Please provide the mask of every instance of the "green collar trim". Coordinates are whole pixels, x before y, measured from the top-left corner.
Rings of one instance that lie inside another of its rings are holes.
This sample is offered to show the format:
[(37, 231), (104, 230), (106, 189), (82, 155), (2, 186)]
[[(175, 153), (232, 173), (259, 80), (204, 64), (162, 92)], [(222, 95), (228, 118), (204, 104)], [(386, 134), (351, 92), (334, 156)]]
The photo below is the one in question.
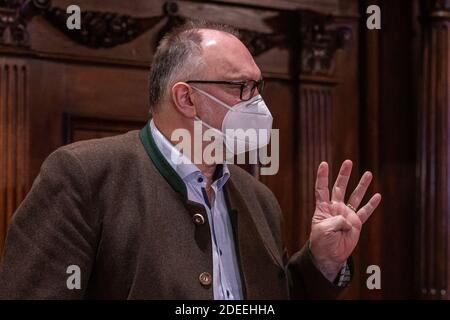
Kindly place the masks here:
[(158, 170), (175, 191), (182, 195), (184, 200), (187, 201), (187, 190), (185, 185), (183, 181), (176, 172), (170, 165), (164, 157), (158, 148), (151, 133), (150, 128), (149, 121), (146, 126), (140, 130), (140, 139), (148, 155)]

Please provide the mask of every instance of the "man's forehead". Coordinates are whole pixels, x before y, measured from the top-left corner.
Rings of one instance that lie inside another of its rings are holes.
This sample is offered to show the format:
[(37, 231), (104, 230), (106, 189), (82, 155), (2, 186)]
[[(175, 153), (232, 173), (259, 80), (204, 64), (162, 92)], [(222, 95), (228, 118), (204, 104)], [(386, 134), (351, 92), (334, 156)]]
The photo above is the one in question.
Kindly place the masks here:
[(260, 71), (253, 59), (250, 53), (243, 43), (238, 39), (232, 35), (217, 31), (215, 32), (205, 32), (203, 35), (203, 40), (202, 44), (203, 50), (203, 55), (209, 71), (217, 76), (225, 77), (228, 79), (259, 79), (261, 76)]
[(248, 80), (252, 79), (256, 80), (260, 78), (261, 74), (259, 69), (253, 61), (251, 61), (240, 59), (235, 59), (232, 57), (221, 56), (214, 59), (209, 60), (207, 63), (207, 67), (210, 72), (217, 76), (231, 80)]

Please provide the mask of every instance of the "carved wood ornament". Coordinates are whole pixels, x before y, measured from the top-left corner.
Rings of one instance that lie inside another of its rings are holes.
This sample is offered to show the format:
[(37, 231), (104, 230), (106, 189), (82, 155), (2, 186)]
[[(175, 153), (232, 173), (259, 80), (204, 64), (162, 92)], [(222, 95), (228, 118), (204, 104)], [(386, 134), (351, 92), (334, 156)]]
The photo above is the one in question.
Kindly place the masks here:
[[(130, 42), (152, 28), (163, 19), (167, 21), (159, 33), (158, 41), (165, 32), (189, 19), (181, 13), (177, 2), (167, 2), (164, 6), (164, 14), (159, 16), (140, 18), (113, 12), (105, 12), (85, 10), (81, 12), (81, 30), (69, 30), (66, 25), (69, 15), (64, 8), (55, 7), (51, 5), (51, 0), (0, 0), (0, 44), (13, 46), (30, 47), (30, 42), (27, 24), (35, 15), (42, 15), (49, 23), (78, 44), (93, 48), (109, 48)], [(275, 26), (272, 33), (265, 33), (244, 29), (239, 29), (242, 39), (254, 56), (258, 56), (274, 47), (282, 47), (293, 42), (301, 43), (303, 53), (301, 61), (303, 71), (309, 73), (329, 74), (333, 69), (333, 57), (336, 50), (343, 47), (351, 37), (350, 29), (342, 27), (338, 28), (333, 24), (333, 17), (307, 10), (300, 10), (299, 12), (281, 11), (278, 16), (266, 22), (270, 25)], [(298, 30), (287, 30), (294, 25), (298, 26)], [(300, 18), (300, 22), (292, 20)]]

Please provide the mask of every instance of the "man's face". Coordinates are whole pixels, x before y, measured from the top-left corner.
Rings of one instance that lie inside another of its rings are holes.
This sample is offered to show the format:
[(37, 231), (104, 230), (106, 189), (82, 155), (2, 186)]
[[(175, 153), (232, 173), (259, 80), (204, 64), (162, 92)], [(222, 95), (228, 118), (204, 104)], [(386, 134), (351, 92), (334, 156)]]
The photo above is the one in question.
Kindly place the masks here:
[[(261, 77), (261, 72), (252, 57), (250, 53), (243, 43), (233, 36), (225, 33), (212, 30), (202, 30), (203, 36), (203, 57), (206, 64), (203, 80), (217, 80), (221, 81), (236, 80), (259, 80)], [(209, 98), (194, 90), (192, 93), (197, 95), (196, 101), (198, 101), (197, 110), (198, 117), (215, 128), (221, 129), (223, 119), (228, 110), (216, 102)], [(212, 95), (232, 107), (243, 100), (240, 99), (240, 86), (236, 85), (220, 84), (202, 84), (197, 83), (191, 84)], [(256, 89), (252, 95), (260, 94)]]

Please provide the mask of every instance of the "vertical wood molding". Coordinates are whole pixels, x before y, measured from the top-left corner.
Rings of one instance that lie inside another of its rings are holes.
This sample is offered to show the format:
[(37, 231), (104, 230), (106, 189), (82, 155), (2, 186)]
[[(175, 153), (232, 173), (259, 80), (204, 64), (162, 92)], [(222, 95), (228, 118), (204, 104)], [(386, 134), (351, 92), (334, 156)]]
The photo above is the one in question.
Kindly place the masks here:
[(332, 87), (305, 83), (301, 85), (300, 94), (299, 133), (299, 162), (300, 160), (299, 175), (300, 186), (299, 195), (299, 211), (302, 215), (298, 224), (299, 228), (300, 243), (303, 243), (309, 239), (310, 228), (312, 217), (315, 207), (315, 190), (316, 170), (321, 161), (327, 161), (330, 165), (332, 162), (331, 125), (332, 99)]
[(352, 39), (352, 29), (344, 24), (337, 23), (333, 17), (306, 11), (299, 11), (293, 20), (297, 22), (300, 36), (295, 31), (290, 36), (291, 40), (290, 55), (290, 71), (293, 81), (294, 123), (293, 134), (298, 142), (293, 148), (293, 162), (296, 166), (294, 175), (298, 182), (294, 184), (294, 207), (299, 211), (292, 214), (291, 220), (298, 230), (293, 236), (292, 244), (302, 244), (309, 239), (311, 221), (315, 206), (315, 184), (317, 168), (321, 161), (327, 161), (332, 172), (332, 152), (331, 143), (333, 90), (338, 81), (336, 75), (336, 50), (346, 47)]
[[(381, 70), (384, 62), (381, 50), (382, 32), (367, 29), (366, 24), (366, 18), (360, 20), (360, 56), (359, 69), (361, 82), (360, 87), (360, 120), (362, 124), (360, 127), (360, 135), (363, 137), (360, 142), (360, 158), (362, 167), (369, 168), (375, 178), (369, 187), (367, 193), (372, 194), (383, 191), (383, 184), (381, 170), (380, 152), (383, 146), (381, 141), (380, 132), (382, 129), (381, 123), (382, 95), (382, 77)], [(380, 238), (383, 233), (383, 216), (391, 214), (390, 212), (385, 212), (381, 205), (370, 218), (369, 223), (364, 225), (364, 230), (361, 235), (360, 244), (365, 249), (360, 251), (360, 269), (362, 273), (366, 267), (373, 264), (383, 266), (383, 247), (381, 241), (374, 241), (372, 240)], [(365, 281), (360, 281), (359, 285), (360, 289), (360, 295), (362, 299), (382, 299), (384, 294), (384, 290), (368, 290)], [(379, 0), (364, 0), (360, 2), (360, 13), (363, 18), (366, 13), (366, 10), (369, 5), (376, 5), (381, 6), (382, 2)]]
[(450, 195), (450, 146), (449, 142), (450, 130), (450, 96), (449, 92), (450, 84), (450, 8), (441, 8), (441, 1), (436, 1), (436, 6), (427, 13), (424, 29), (422, 89), (423, 95), (419, 115), (419, 137), (420, 151), (418, 162), (419, 192), (418, 196), (419, 206), (419, 273), (418, 277), (420, 294), (422, 298), (433, 299), (449, 299), (449, 271), (450, 266), (449, 245), (449, 234), (448, 230), (450, 215), (449, 209)]
[(21, 60), (0, 59), (0, 257), (2, 252), (5, 237), (8, 224), (14, 212), (24, 198), (28, 188), (28, 158), (29, 154), (28, 149), (29, 144), (28, 129), (28, 125), (29, 121), (28, 117), (27, 94), (27, 66)]

